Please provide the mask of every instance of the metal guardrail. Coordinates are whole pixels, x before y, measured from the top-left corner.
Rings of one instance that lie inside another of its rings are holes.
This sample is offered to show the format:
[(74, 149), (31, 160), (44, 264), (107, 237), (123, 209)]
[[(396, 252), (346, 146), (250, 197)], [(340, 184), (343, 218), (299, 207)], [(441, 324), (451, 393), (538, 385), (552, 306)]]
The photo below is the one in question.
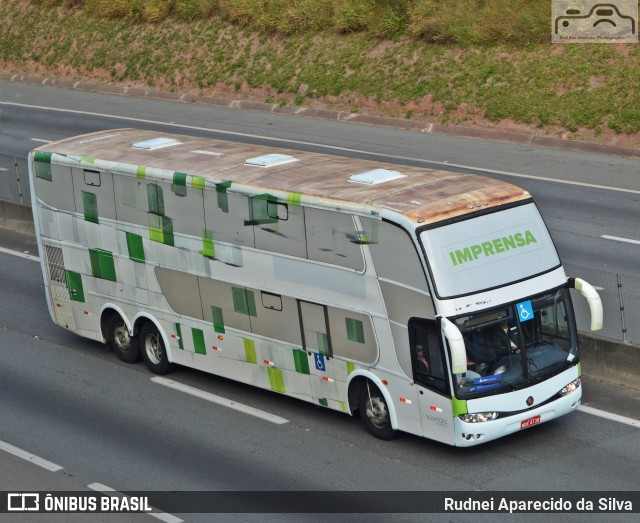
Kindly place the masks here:
[(31, 200), (28, 173), (27, 159), (4, 155), (0, 155), (0, 198), (17, 202), (30, 204)]
[[(599, 336), (625, 342), (640, 344), (640, 276), (605, 271), (583, 266), (565, 264), (565, 270), (568, 276), (583, 278), (597, 288), (603, 301), (604, 311), (604, 329), (597, 333)], [(28, 176), (28, 165), (26, 159), (0, 154), (0, 199), (29, 204), (31, 200)], [(590, 312), (584, 299), (575, 292), (573, 301), (579, 330), (583, 332), (589, 332), (590, 324)]]
[[(583, 278), (596, 288), (602, 299), (604, 312), (604, 326), (602, 330), (595, 333), (599, 336), (625, 342), (640, 344), (640, 276), (606, 271), (582, 266), (566, 264), (565, 269), (568, 276)], [(579, 331), (589, 332), (590, 312), (586, 301), (576, 292), (573, 296), (573, 302)]]

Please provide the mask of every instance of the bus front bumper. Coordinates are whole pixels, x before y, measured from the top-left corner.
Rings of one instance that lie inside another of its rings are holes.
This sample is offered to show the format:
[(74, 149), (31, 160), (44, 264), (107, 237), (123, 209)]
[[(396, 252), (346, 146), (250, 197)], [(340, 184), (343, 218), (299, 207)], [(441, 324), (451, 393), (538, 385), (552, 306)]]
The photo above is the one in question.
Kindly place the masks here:
[(454, 418), (454, 446), (472, 446), (487, 442), (517, 432), (529, 429), (538, 425), (565, 415), (576, 410), (581, 403), (582, 387), (571, 393), (561, 397), (554, 401), (530, 410), (511, 415), (503, 412), (499, 418), (491, 421), (470, 423), (462, 421), (459, 417)]

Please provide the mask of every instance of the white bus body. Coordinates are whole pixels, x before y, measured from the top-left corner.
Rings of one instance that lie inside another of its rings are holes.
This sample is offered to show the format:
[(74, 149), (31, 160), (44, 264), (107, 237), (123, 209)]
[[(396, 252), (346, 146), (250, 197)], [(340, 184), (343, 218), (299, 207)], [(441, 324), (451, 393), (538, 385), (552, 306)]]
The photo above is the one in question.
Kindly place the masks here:
[(386, 440), (400, 430), (459, 446), (475, 445), (575, 411), (581, 397), (577, 333), (568, 288), (575, 287), (587, 297), (593, 313), (592, 328), (601, 326), (602, 311), (598, 295), (585, 281), (567, 279), (547, 230), (529, 194), (510, 184), (481, 177), (138, 130), (120, 129), (75, 137), (39, 147), (29, 155), (32, 202), (48, 305), (53, 321), (79, 335), (109, 343), (124, 362), (144, 360), (153, 372), (164, 374), (177, 363), (352, 414), (358, 410), (369, 432)]

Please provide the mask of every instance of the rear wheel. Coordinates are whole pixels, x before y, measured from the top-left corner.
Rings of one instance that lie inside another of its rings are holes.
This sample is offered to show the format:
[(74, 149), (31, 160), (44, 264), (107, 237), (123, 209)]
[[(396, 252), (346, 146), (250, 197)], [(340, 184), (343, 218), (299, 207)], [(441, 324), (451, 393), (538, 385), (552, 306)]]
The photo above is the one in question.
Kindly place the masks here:
[(146, 364), (151, 371), (161, 375), (166, 374), (174, 370), (174, 365), (169, 362), (166, 349), (158, 328), (154, 324), (149, 322), (144, 324), (140, 330), (139, 335), (139, 349)]
[(383, 395), (377, 387), (368, 381), (365, 385), (360, 388), (359, 409), (361, 418), (368, 431), (374, 436), (380, 439), (387, 440), (392, 440), (395, 436), (396, 432), (392, 427), (388, 407)]
[(131, 336), (124, 320), (116, 313), (111, 316), (109, 323), (109, 342), (111, 347), (122, 361), (128, 363), (135, 363), (141, 360), (139, 345), (136, 336)]

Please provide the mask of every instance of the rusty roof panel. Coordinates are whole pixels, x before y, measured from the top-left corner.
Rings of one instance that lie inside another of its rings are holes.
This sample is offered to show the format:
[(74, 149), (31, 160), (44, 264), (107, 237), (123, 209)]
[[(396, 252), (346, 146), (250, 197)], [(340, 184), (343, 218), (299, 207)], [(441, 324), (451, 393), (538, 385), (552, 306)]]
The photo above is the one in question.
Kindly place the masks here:
[[(351, 202), (396, 212), (419, 224), (432, 223), (473, 212), (478, 209), (529, 199), (530, 195), (515, 185), (486, 177), (314, 153), (195, 137), (130, 129), (119, 129), (85, 135), (43, 145), (37, 149), (56, 153), (182, 172), (217, 182), (233, 182), (262, 189), (306, 194), (330, 200)], [(407, 177), (371, 185), (350, 182), (348, 177), (377, 169), (386, 169), (398, 171)], [(294, 156), (298, 161), (264, 168), (244, 164), (247, 159), (270, 154), (284, 154)], [(175, 139), (181, 144), (150, 150), (133, 148), (133, 144), (159, 138)]]

